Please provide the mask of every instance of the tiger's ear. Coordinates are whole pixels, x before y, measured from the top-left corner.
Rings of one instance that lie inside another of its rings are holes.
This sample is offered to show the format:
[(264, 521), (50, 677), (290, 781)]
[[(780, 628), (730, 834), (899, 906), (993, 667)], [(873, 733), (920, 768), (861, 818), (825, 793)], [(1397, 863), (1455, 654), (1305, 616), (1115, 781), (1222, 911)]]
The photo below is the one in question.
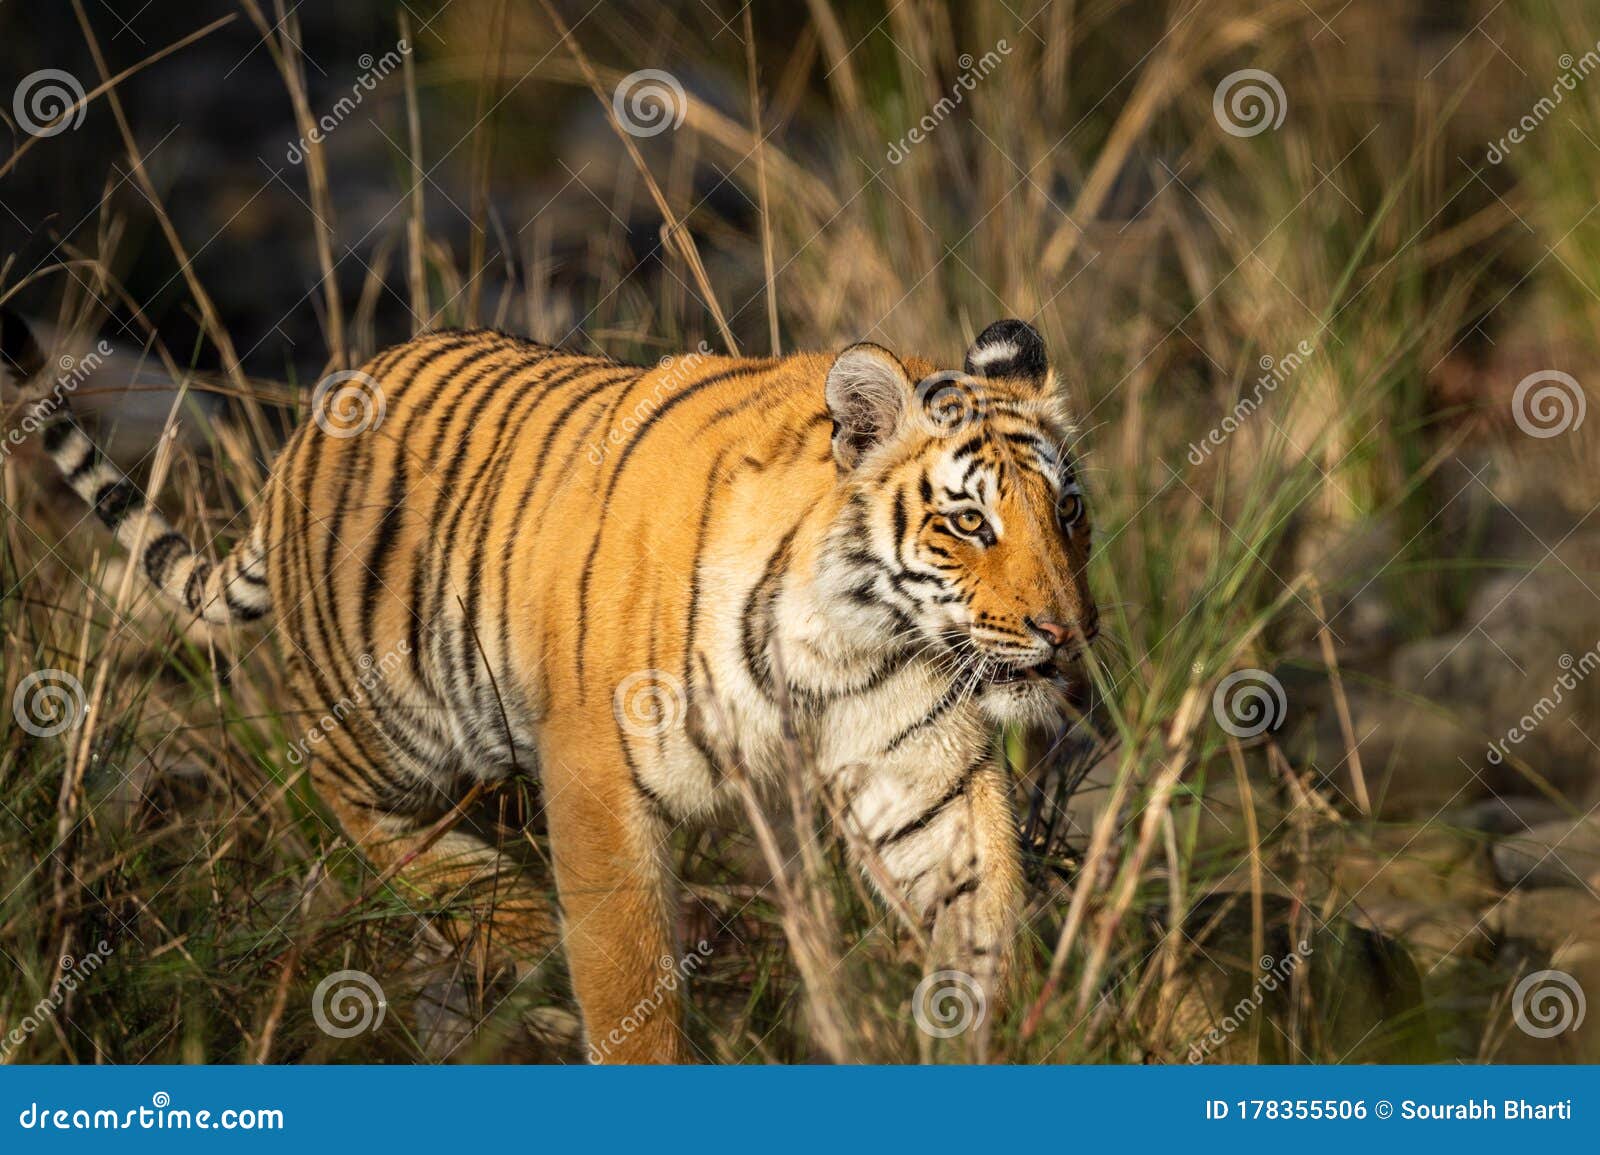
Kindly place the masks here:
[(864, 342), (850, 346), (838, 355), (826, 378), (825, 397), (833, 426), (832, 445), (835, 460), (842, 469), (852, 469), (866, 453), (892, 436), (903, 418), (913, 387), (907, 371), (895, 355), (881, 346)]
[(967, 374), (974, 377), (1024, 379), (1043, 385), (1049, 376), (1049, 365), (1042, 337), (1032, 326), (1021, 320), (1007, 319), (992, 324), (979, 335), (966, 354), (964, 367)]

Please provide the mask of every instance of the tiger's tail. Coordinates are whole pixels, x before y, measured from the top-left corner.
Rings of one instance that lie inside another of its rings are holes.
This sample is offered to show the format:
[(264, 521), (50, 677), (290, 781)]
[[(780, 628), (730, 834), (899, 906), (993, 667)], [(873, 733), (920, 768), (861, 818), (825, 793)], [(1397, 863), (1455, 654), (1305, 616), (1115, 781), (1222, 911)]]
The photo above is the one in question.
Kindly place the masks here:
[(24, 410), (24, 426), (39, 432), (42, 446), (71, 488), (87, 503), (133, 557), (129, 558), (168, 601), (212, 624), (240, 624), (260, 620), (272, 610), (266, 576), (264, 530), (259, 518), (248, 537), (215, 566), (197, 551), (186, 536), (175, 529), (114, 464), (105, 458), (77, 423), (64, 394), (47, 375), (43, 351), (27, 323), (10, 310), (0, 306), (0, 362), (18, 389)]

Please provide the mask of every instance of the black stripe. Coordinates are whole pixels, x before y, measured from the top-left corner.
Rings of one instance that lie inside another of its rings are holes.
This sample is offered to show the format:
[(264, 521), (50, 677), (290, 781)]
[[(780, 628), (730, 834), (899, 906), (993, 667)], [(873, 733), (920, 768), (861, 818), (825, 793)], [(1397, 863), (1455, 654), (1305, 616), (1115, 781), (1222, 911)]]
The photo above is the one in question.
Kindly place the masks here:
[(741, 618), (741, 651), (748, 674), (761, 693), (770, 700), (776, 698), (769, 648), (773, 626), (772, 621), (777, 599), (782, 587), (782, 578), (789, 565), (791, 548), (800, 522), (786, 532), (765, 564), (761, 577), (747, 595)]
[(952, 803), (966, 792), (978, 770), (984, 765), (989, 755), (985, 752), (966, 767), (951, 788), (924, 813), (897, 829), (878, 838), (874, 844), (876, 849), (881, 850), (898, 842), (926, 828)]
[[(311, 589), (319, 588), (336, 567), (336, 549), (343, 544), (343, 529), (346, 517), (367, 491), (350, 486), (342, 487), (326, 528), (316, 527), (324, 534), (323, 567), (320, 579), (312, 567), (311, 524), (289, 544), (288, 562), (302, 561), (308, 593), (290, 598), (290, 605), (297, 609), (296, 620), (305, 621), (303, 602)], [(397, 393), (400, 383), (411, 383), (421, 371), (474, 342), (469, 338), (437, 341), (419, 338), (398, 347), (379, 361), (373, 362), (370, 376)], [(317, 636), (330, 661), (349, 662), (352, 648), (344, 630), (344, 613), (332, 589), (326, 599), (315, 597), (311, 609)], [(352, 479), (376, 475), (373, 465), (379, 439), (365, 436), (347, 451), (353, 456), (347, 474)], [(308, 495), (313, 489), (326, 441), (310, 433), (311, 444), (303, 449), (307, 459), (302, 471), (306, 479), (302, 487)], [(415, 362), (402, 375), (401, 366), (415, 354)], [(365, 635), (358, 640), (362, 649), (370, 648)], [(420, 676), (418, 680), (431, 694), (431, 688)], [(413, 662), (420, 650), (412, 645)]]
[(101, 459), (98, 449), (92, 442), (85, 438), (85, 445), (84, 454), (78, 464), (68, 469), (63, 466), (62, 470), (67, 483), (73, 486), (90, 472)]
[(114, 530), (125, 518), (130, 510), (139, 505), (142, 499), (130, 481), (124, 477), (103, 486), (95, 495), (91, 503), (100, 519), (106, 526)]
[(29, 326), (23, 318), (8, 307), (0, 306), (0, 357), (19, 382), (25, 382), (41, 371), (44, 365), (43, 353)]
[(655, 411), (640, 427), (624, 446), (610, 475), (601, 501), (600, 515), (580, 578), (575, 664), (580, 701), (585, 697), (584, 672), (588, 617), (588, 596), (595, 561), (608, 519), (610, 501), (630, 459), (652, 429), (676, 407), (707, 389), (730, 379), (757, 374), (770, 369), (775, 362), (764, 360), (712, 375), (686, 387)]
[[(385, 568), (392, 558), (403, 515), (407, 512), (407, 445), (417, 426), (430, 417), (443, 392), (454, 383), (461, 369), (496, 353), (502, 346), (497, 342), (485, 344), (480, 333), (466, 333), (423, 356), (410, 368), (405, 384), (415, 384), (424, 373), (459, 351), (468, 350), (467, 356), (447, 372), (441, 372), (427, 396), (409, 407), (406, 425), (392, 432), (394, 452), (390, 462), (390, 479), (385, 504), (365, 566), (359, 616), (359, 650), (369, 653), (376, 649), (373, 626), (380, 586), (401, 599), (385, 579)], [(429, 675), (418, 631), (418, 616), (414, 589), (408, 599), (402, 599), (408, 621), (412, 668), (416, 680), (434, 702), (444, 701)], [(333, 613), (332, 637), (337, 639), (346, 662), (357, 655), (352, 653), (338, 615)], [(337, 527), (342, 521), (342, 513), (336, 511), (334, 533), (326, 545), (327, 568), (331, 574), (333, 553), (338, 542)], [(351, 486), (340, 505), (340, 511), (348, 507), (357, 495)], [(376, 457), (376, 444), (369, 451)]]
[(938, 909), (942, 911), (957, 902), (960, 898), (976, 892), (979, 887), (979, 880), (973, 876), (969, 876), (964, 882), (940, 896)]
[(185, 605), (192, 612), (199, 613), (203, 612), (205, 585), (211, 571), (210, 563), (200, 558), (193, 567), (190, 577), (186, 583), (183, 597)]
[[(637, 379), (638, 369), (628, 369), (619, 376), (608, 375), (597, 383), (588, 374), (603, 367), (585, 365), (574, 371), (558, 373), (540, 382), (492, 457), (488, 483), (480, 487), (484, 494), (478, 532), (469, 561), (468, 603), (472, 620), (476, 621), (492, 527), (503, 496), (501, 485), (519, 456), (520, 436), (558, 389), (572, 382), (590, 381), (586, 387), (581, 387), (547, 430), (543, 444), (530, 469), (519, 500), (512, 513), (500, 557), (501, 589), (499, 627), (499, 652), (503, 655), (510, 653), (510, 572), (522, 522), (520, 511), (526, 511), (537, 485), (548, 475), (544, 465), (552, 439), (571, 414), (576, 413), (587, 400), (608, 387)], [(470, 679), (476, 671), (469, 665), (467, 672)], [(472, 650), (468, 650), (463, 661), (470, 660)]]
[(969, 439), (950, 454), (950, 460), (959, 461), (975, 454), (985, 445), (987, 435), (980, 434)]
[[(356, 498), (354, 485), (337, 485), (333, 487), (334, 503), (326, 526), (310, 505), (318, 489), (318, 477), (324, 460), (340, 439), (324, 434), (315, 424), (305, 426), (297, 460), (299, 475), (291, 480), (304, 521), (301, 530), (288, 541), (292, 564), (302, 571), (308, 596), (290, 600), (295, 610), (295, 631), (305, 646), (320, 648), (320, 655), (306, 654), (318, 674), (319, 692), (325, 679), (324, 669), (339, 670), (349, 659), (342, 644), (342, 622), (337, 587), (326, 585), (332, 572), (331, 559), (319, 574), (316, 565), (316, 533), (324, 534), (330, 541), (340, 539), (343, 515)], [(345, 452), (360, 453), (370, 433)], [(324, 702), (331, 704), (343, 696), (329, 693)]]
[[(705, 732), (695, 699), (695, 683), (693, 663), (700, 597), (700, 566), (707, 543), (708, 529), (717, 488), (714, 483), (708, 486), (702, 497), (701, 510), (689, 571), (690, 591), (686, 614), (684, 638), (683, 679), (687, 701), (685, 715), (687, 732), (693, 744), (708, 764), (714, 787), (720, 784), (722, 775), (720, 763)], [(710, 471), (711, 478), (716, 479), (728, 450), (722, 449), (714, 458)]]
[(67, 439), (77, 428), (75, 421), (68, 416), (60, 419), (51, 421), (43, 430), (41, 437), (41, 444), (46, 453), (53, 456)]
[[(360, 609), (361, 637), (369, 646), (374, 633), (373, 626), (380, 586), (384, 584), (381, 571), (385, 557), (392, 551), (399, 533), (407, 486), (406, 459), (404, 452), (396, 452), (384, 507), (375, 536), (375, 542), (368, 555)], [(421, 653), (416, 652), (416, 660), (421, 667)]]
[[(451, 403), (438, 423), (433, 440), (421, 456), (424, 477), (419, 479), (418, 492), (424, 488), (422, 481), (431, 481), (435, 492), (432, 504), (423, 516), (428, 524), (438, 528), (442, 518), (449, 518), (441, 533), (431, 534), (425, 546), (414, 554), (410, 571), (409, 604), (430, 622), (443, 622), (445, 615), (449, 565), (455, 542), (455, 530), (474, 493), (471, 487), (459, 495), (455, 492), (458, 478), (473, 452), (469, 433), (491, 401), (505, 395), (505, 385), (522, 374), (534, 371), (549, 355), (532, 360), (518, 360), (497, 369), (488, 366), (458, 382)], [(461, 436), (441, 479), (434, 479), (434, 463), (458, 414), (462, 417)], [(443, 633), (443, 647), (448, 655), (451, 632)], [(417, 622), (409, 628), (413, 636), (420, 634)], [(471, 398), (471, 405), (463, 407), (461, 401)], [(448, 506), (448, 513), (441, 513), (442, 506)], [(492, 459), (495, 450), (485, 456)]]
[(251, 621), (259, 619), (266, 614), (268, 607), (260, 607), (246, 604), (236, 600), (230, 587), (225, 587), (223, 592), (224, 600), (233, 618), (240, 621)]
[(183, 534), (175, 531), (170, 531), (157, 538), (144, 548), (144, 563), (145, 571), (151, 582), (159, 588), (164, 586), (168, 570), (179, 554), (187, 555), (190, 551), (189, 542)]
[[(605, 409), (607, 424), (625, 402), (633, 386), (645, 375), (636, 368), (629, 374), (596, 382), (574, 395), (547, 429), (533, 467), (513, 509), (527, 511), (537, 486), (548, 475), (543, 465), (558, 433), (568, 420), (593, 398), (605, 390), (620, 384), (624, 387), (610, 406)], [(529, 518), (526, 512), (519, 516), (514, 511), (501, 552), (502, 590), (500, 613), (501, 653), (509, 652), (510, 618), (510, 573), (516, 546), (523, 537), (521, 530)], [(532, 521), (534, 534), (561, 489), (553, 484)], [(481, 566), (483, 541), (474, 552), (474, 564)], [(581, 438), (574, 441), (581, 445)]]
[(884, 756), (890, 754), (913, 735), (933, 724), (973, 690), (978, 679), (975, 673), (953, 680), (927, 714), (905, 727), (891, 738), (882, 751)]
[[(545, 383), (538, 396), (525, 411), (515, 433), (503, 437), (480, 469), (472, 487), (483, 494), (472, 553), (468, 563), (468, 587), (463, 610), (467, 625), (476, 631), (493, 519), (501, 481), (518, 455), (518, 433), (554, 390), (570, 382), (582, 382), (579, 392), (585, 399), (616, 381), (608, 375), (598, 384), (591, 383), (590, 374), (601, 370), (590, 366), (569, 374), (564, 373)], [(506, 654), (509, 641), (509, 584), (504, 561), (501, 574), (504, 597), (500, 625), (501, 653)], [(476, 646), (464, 643), (460, 663), (462, 673), (469, 685), (475, 682), (478, 667)], [(541, 450), (530, 471), (530, 488), (544, 473), (542, 463), (547, 455), (547, 448)], [(453, 540), (459, 517), (446, 530), (446, 540)], [(488, 485), (478, 485), (486, 470), (491, 471)], [(546, 435), (546, 448), (555, 431), (554, 427)], [(628, 370), (621, 380), (630, 380), (633, 372)], [(444, 588), (441, 572), (440, 591)], [(516, 540), (513, 533), (507, 543)], [(575, 411), (570, 404), (566, 412)]]

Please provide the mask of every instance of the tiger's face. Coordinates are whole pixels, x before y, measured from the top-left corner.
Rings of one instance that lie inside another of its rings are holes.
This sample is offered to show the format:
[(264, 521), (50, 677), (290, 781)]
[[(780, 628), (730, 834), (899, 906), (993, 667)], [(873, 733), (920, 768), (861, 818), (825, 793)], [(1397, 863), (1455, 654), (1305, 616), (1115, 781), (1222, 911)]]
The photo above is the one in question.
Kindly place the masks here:
[(834, 424), (834, 455), (850, 498), (836, 530), (832, 586), (843, 593), (860, 625), (884, 632), (893, 642), (945, 657), (993, 718), (1003, 721), (1038, 723), (1060, 712), (1068, 667), (1098, 633), (1098, 614), (1085, 577), (1091, 542), (1088, 510), (1068, 445), (1072, 433), (1056, 401), (1041, 338), (1021, 321), (1004, 321), (985, 329), (968, 353), (963, 373), (929, 373), (917, 380), (893, 354), (876, 346), (856, 345), (842, 353), (828, 376), (828, 400)]

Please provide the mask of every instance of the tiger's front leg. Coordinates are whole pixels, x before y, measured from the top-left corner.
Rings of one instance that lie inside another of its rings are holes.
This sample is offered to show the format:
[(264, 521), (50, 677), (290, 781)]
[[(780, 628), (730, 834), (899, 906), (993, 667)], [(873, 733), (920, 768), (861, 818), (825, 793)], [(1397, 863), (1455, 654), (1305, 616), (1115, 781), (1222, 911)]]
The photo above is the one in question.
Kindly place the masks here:
[(959, 985), (976, 985), (989, 1015), (998, 1011), (1013, 952), (1022, 884), (1018, 838), (1005, 771), (996, 758), (985, 753), (952, 777), (910, 776), (864, 768), (848, 809), (857, 853), (877, 860), (863, 865), (891, 901), (907, 902), (931, 936), (927, 972), (958, 972), (950, 978)]
[(681, 1025), (684, 977), (677, 962), (670, 914), (675, 898), (664, 858), (670, 829), (632, 779), (611, 718), (587, 724), (576, 711), (572, 720), (545, 733), (541, 761), (552, 855), (561, 909), (564, 947), (584, 1025), (589, 1060), (599, 1063), (686, 1063), (693, 1058)]
[(934, 884), (922, 895), (924, 916), (932, 920), (931, 969), (963, 971), (977, 980), (991, 999), (991, 1012), (997, 1008), (1014, 953), (1022, 886), (1019, 841), (1005, 769), (996, 761), (985, 761), (956, 805), (956, 816)]

